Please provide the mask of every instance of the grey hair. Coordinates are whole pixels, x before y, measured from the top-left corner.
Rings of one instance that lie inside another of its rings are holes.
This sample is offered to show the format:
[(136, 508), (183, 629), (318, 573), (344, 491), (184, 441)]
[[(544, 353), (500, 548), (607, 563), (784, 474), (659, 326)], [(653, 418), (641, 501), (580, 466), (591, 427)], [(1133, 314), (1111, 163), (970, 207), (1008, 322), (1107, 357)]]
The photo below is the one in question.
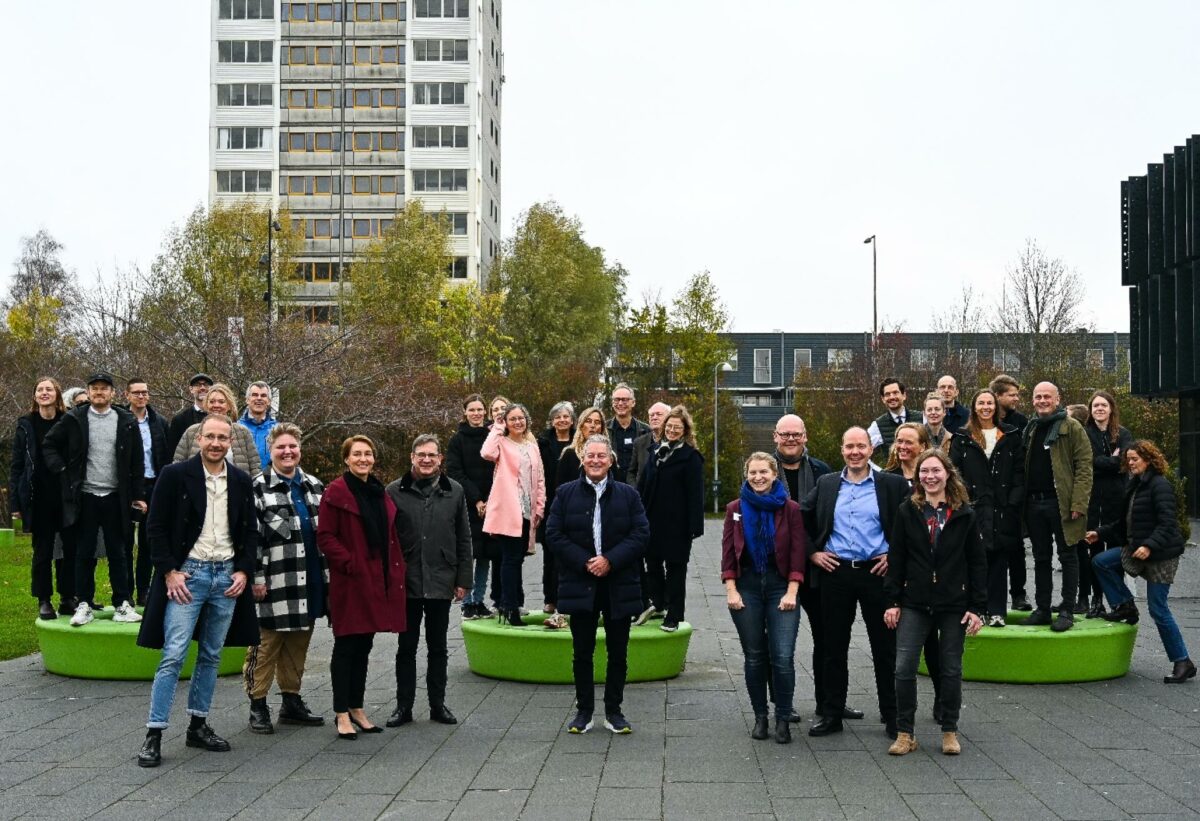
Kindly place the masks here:
[(569, 412), (573, 426), (576, 421), (576, 415), (572, 402), (564, 400), (553, 405), (548, 414), (548, 425), (552, 423), (555, 416), (564, 411)]
[(250, 397), (250, 391), (255, 388), (267, 389), (269, 395), (272, 391), (270, 384), (265, 381), (260, 380), (250, 383), (246, 390), (245, 399), (248, 401)]
[(79, 387), (73, 387), (63, 391), (62, 395), (63, 401), (69, 411), (74, 405), (75, 399), (82, 394), (86, 395), (87, 392), (85, 388)]
[(614, 393), (618, 390), (623, 389), (628, 390), (630, 393), (632, 398), (636, 399), (636, 394), (634, 390), (628, 383), (624, 382), (619, 382), (612, 388), (612, 393)]
[(584, 451), (589, 444), (597, 443), (605, 445), (610, 461), (615, 462), (615, 454), (610, 440), (608, 436), (604, 434), (593, 434), (586, 439), (583, 445)]
[(441, 454), (440, 443), (439, 439), (436, 434), (426, 433), (417, 436), (414, 440), (412, 445), (411, 452), (415, 454), (418, 448), (423, 445), (432, 442), (437, 446), (439, 455)]

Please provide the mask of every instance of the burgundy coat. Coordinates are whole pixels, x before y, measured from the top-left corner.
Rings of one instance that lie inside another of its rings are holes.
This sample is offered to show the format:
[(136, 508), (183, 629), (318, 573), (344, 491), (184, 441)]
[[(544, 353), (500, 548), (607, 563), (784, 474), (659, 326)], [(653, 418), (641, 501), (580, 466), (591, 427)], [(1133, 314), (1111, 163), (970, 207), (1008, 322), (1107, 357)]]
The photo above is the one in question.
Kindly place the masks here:
[(319, 507), (317, 538), (318, 549), (327, 559), (330, 579), (328, 596), (331, 623), (335, 637), (378, 632), (404, 632), (406, 628), (406, 597), (405, 582), (406, 568), (395, 526), (397, 513), (394, 503), (384, 494), (389, 537), (389, 574), (386, 589), (380, 559), (370, 556), (357, 502), (342, 476), (327, 485)]
[[(806, 560), (806, 545), (807, 539), (800, 507), (795, 501), (788, 500), (784, 507), (775, 512), (775, 559), (777, 571), (787, 580), (803, 582)], [(721, 580), (740, 577), (742, 556), (746, 548), (741, 512), (741, 499), (727, 503), (722, 542)]]

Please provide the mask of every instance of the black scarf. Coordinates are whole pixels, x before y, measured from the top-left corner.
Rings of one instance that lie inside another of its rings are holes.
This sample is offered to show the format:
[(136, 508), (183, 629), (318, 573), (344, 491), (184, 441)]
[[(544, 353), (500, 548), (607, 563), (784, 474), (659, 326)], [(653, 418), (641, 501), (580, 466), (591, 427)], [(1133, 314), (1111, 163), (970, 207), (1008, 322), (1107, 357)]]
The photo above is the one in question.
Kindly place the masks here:
[(1049, 449), (1057, 439), (1062, 428), (1058, 423), (1067, 417), (1066, 408), (1059, 407), (1055, 412), (1045, 417), (1035, 416), (1027, 425), (1024, 436), (1027, 447), (1032, 440), (1037, 427), (1050, 426), (1045, 435), (1044, 446)]
[(344, 481), (357, 502), (369, 553), (372, 558), (381, 557), (385, 581), (386, 583), (389, 561), (389, 537), (383, 484), (373, 475), (369, 475), (365, 482), (347, 471), (344, 475)]

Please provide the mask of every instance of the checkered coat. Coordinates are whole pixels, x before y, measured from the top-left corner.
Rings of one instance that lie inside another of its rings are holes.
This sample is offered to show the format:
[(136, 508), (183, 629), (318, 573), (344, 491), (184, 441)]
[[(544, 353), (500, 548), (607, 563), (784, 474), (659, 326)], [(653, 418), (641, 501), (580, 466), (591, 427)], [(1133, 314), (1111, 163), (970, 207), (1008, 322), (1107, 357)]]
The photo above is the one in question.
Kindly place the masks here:
[[(253, 493), (259, 524), (259, 553), (254, 583), (268, 585), (267, 597), (258, 604), (259, 623), (262, 628), (279, 631), (305, 630), (311, 625), (307, 614), (306, 555), (299, 517), (293, 505), (288, 480), (278, 475), (269, 464), (263, 473), (253, 480)], [(318, 513), (324, 486), (318, 478), (301, 471), (302, 482), (314, 532), (318, 524)], [(327, 564), (322, 556), (322, 567), (327, 585), (329, 577)]]

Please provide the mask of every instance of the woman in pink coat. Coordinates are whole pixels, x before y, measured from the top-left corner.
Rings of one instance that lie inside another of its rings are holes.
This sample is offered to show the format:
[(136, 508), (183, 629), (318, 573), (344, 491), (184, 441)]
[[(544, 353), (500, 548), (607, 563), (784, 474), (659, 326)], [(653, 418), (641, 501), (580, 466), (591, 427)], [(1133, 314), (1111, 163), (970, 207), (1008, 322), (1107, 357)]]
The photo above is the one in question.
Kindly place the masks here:
[(483, 529), (501, 548), (501, 597), (498, 614), (499, 620), (521, 627), (520, 607), (524, 599), (521, 573), (524, 556), (533, 551), (533, 539), (538, 523), (544, 518), (546, 494), (544, 472), (536, 439), (530, 432), (530, 417), (525, 406), (513, 403), (505, 408), (502, 420), (492, 426), (481, 450), (482, 458), (495, 463), (492, 488), (487, 501)]

